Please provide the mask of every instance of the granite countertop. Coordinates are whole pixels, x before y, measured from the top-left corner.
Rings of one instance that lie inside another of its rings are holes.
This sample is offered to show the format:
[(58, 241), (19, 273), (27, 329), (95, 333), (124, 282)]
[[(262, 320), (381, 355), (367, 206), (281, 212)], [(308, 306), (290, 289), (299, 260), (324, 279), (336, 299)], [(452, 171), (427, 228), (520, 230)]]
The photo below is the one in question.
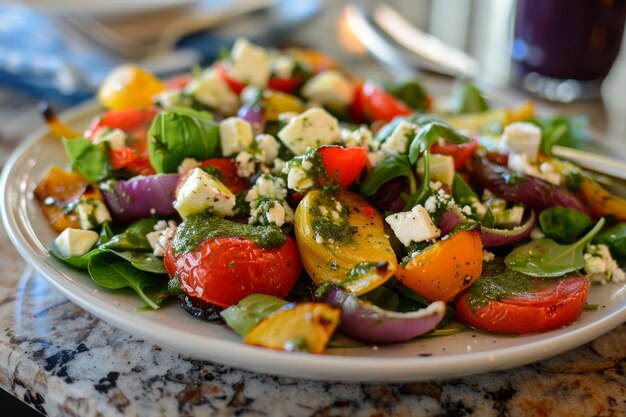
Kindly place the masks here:
[(10, 244), (3, 228), (0, 232), (0, 333), (0, 387), (41, 412), (51, 416), (303, 416), (536, 416), (626, 416), (626, 324), (622, 325), (605, 335), (581, 347), (548, 360), (510, 370), (447, 380), (397, 384), (353, 384), (309, 381), (259, 374), (190, 358), (132, 336), (105, 323), (66, 299), (25, 263)]

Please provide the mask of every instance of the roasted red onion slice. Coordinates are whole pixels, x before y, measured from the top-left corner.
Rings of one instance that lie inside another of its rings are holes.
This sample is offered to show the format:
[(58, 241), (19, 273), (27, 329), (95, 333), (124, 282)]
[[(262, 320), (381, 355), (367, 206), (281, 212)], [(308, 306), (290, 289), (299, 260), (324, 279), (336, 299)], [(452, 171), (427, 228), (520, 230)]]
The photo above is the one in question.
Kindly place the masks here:
[(142, 176), (136, 177), (129, 180), (118, 180), (111, 190), (103, 186), (101, 190), (106, 204), (115, 222), (128, 223), (151, 216), (164, 217), (172, 216), (176, 214), (173, 204), (175, 197), (175, 190), (180, 177), (180, 174), (158, 174), (160, 175)]
[(536, 216), (533, 210), (529, 210), (530, 214), (522, 225), (509, 229), (498, 229), (481, 226), (481, 236), (484, 248), (492, 248), (512, 245), (528, 237), (530, 234), (536, 222)]
[(401, 313), (384, 310), (368, 302), (359, 299), (356, 295), (344, 291), (337, 287), (331, 287), (324, 301), (341, 309), (341, 316), (340, 329), (346, 334), (359, 340), (380, 343), (388, 343), (405, 341), (433, 330), (438, 323), (443, 319), (446, 309), (446, 304), (440, 301), (433, 302), (428, 307), (415, 312)]
[(474, 165), (473, 176), (482, 187), (486, 188), (498, 196), (510, 202), (522, 203), (536, 210), (540, 211), (555, 206), (570, 207), (586, 214), (587, 210), (581, 201), (573, 194), (564, 188), (538, 178), (528, 175), (518, 174), (501, 165), (496, 164), (483, 157), (476, 157), (472, 160)]

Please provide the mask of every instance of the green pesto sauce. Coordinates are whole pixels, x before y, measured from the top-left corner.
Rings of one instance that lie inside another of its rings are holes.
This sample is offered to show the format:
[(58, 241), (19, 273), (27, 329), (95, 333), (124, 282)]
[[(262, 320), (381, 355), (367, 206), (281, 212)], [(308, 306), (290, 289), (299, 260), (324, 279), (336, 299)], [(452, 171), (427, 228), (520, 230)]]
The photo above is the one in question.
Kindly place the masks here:
[(266, 248), (275, 248), (280, 246), (285, 242), (286, 238), (281, 229), (275, 226), (256, 226), (234, 222), (210, 215), (210, 213), (205, 212), (201, 213), (195, 213), (187, 216), (177, 229), (175, 236), (172, 242), (174, 253), (178, 254), (196, 249), (199, 245), (208, 240), (219, 237), (242, 237), (252, 239), (259, 247)]
[[(348, 217), (348, 210), (343, 204), (340, 212), (339, 210), (339, 219), (333, 218), (331, 211), (337, 212), (336, 207), (337, 200), (335, 198), (322, 194), (322, 197), (314, 202), (315, 203), (312, 207), (311, 212), (313, 219), (311, 223), (313, 230), (315, 236), (319, 236), (325, 241), (332, 241), (332, 242), (349, 244), (355, 241), (354, 235), (358, 228), (350, 223)], [(324, 214), (322, 212), (321, 206), (326, 207), (329, 212)]]
[(554, 281), (554, 279), (540, 278), (530, 276), (510, 270), (499, 274), (493, 275), (484, 275), (478, 278), (472, 285), (469, 290), (468, 297), (468, 302), (471, 309), (475, 311), (479, 308), (487, 305), (491, 302), (505, 299), (525, 297), (543, 289)]
[(366, 261), (357, 264), (347, 272), (345, 277), (340, 284), (345, 284), (356, 281), (371, 275), (374, 274), (384, 275), (386, 273), (388, 266), (388, 262), (384, 261), (378, 262)]

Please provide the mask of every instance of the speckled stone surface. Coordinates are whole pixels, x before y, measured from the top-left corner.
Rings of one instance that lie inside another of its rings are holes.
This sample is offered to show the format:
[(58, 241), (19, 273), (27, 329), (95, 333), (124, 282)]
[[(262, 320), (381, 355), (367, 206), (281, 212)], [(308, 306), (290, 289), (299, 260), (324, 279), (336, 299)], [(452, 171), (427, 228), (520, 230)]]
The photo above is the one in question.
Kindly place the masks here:
[(563, 416), (586, 416), (609, 417), (626, 416), (626, 324), (588, 344), (552, 359), (507, 371), (471, 376), (467, 378), (404, 384), (356, 384), (313, 382), (258, 374), (189, 358), (134, 337), (103, 322), (70, 302), (29, 269), (12, 247), (2, 229), (0, 239), (0, 387), (48, 416), (318, 416)]

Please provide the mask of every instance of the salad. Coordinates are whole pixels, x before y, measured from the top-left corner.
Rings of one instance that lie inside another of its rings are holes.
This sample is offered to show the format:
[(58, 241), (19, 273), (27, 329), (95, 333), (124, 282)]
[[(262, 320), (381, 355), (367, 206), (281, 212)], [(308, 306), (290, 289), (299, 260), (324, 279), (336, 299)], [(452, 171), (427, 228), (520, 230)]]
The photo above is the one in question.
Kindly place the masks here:
[(40, 179), (35, 194), (47, 219), (59, 235), (50, 246), (50, 254), (74, 268), (85, 270), (96, 284), (111, 290), (132, 289), (149, 309), (175, 302), (196, 318), (225, 323), (242, 337), (244, 343), (282, 350), (322, 353), (339, 332), (361, 343), (394, 343), (424, 336), (447, 335), (470, 327), (490, 332), (518, 334), (548, 331), (571, 323), (591, 305), (585, 304), (591, 285), (615, 285), (626, 281), (620, 262), (626, 259), (626, 201), (603, 188), (590, 174), (550, 154), (553, 144), (574, 144), (585, 132), (577, 118), (537, 119), (531, 102), (515, 108), (491, 108), (479, 89), (468, 81), (458, 82), (448, 104), (437, 103), (418, 79), (387, 83), (365, 80), (342, 69), (333, 59), (315, 50), (268, 50), (238, 38), (230, 52), (208, 68), (162, 81), (135, 65), (126, 65), (111, 72), (97, 95), (105, 109), (83, 133), (61, 123), (49, 108), (42, 109), (50, 129), (62, 142), (71, 167), (53, 167)]

